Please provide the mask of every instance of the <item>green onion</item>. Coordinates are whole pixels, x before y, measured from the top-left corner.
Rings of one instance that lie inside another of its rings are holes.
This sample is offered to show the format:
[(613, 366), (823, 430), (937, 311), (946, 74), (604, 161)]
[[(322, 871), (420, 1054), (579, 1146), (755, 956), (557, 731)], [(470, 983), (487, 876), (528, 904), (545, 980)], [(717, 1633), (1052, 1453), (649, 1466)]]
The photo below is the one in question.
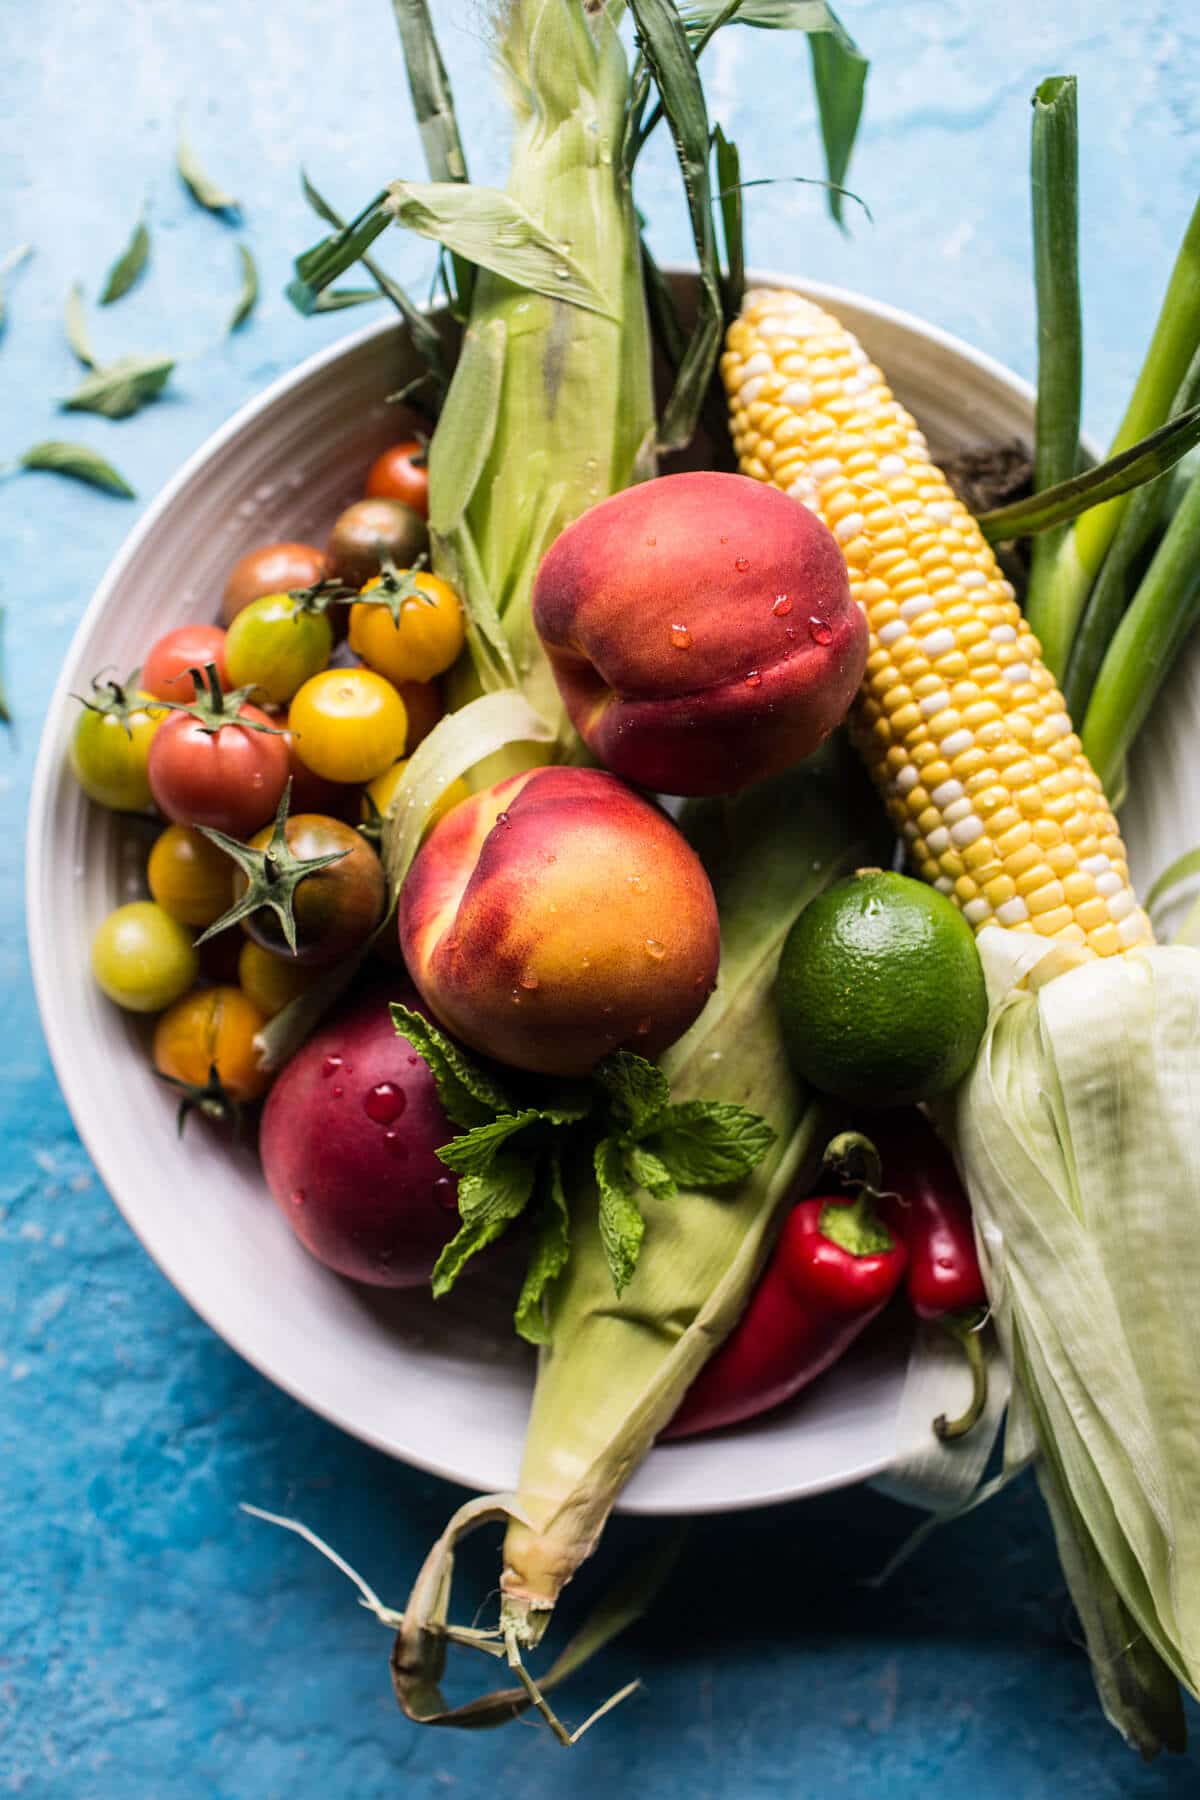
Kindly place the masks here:
[[(1200, 206), (1198, 202), (1182, 241), (1135, 389), (1109, 451), (1110, 459), (1152, 434), (1163, 423), (1200, 343)], [(1053, 569), (1039, 595), (1035, 629), (1041, 639), (1047, 663), (1056, 676), (1062, 676), (1086, 600), (1120, 521), (1126, 502), (1119, 496), (1081, 515), (1072, 531), (1064, 537)]]
[[(1033, 484), (1036, 493), (1070, 479), (1077, 473), (1082, 385), (1082, 330), (1078, 273), (1078, 146), (1076, 81), (1070, 76), (1044, 80), (1035, 91), (1031, 162), (1032, 207), (1037, 318), (1038, 388), (1035, 433)], [(1039, 636), (1048, 665), (1058, 669), (1066, 660), (1054, 638), (1057, 620), (1047, 607), (1046, 593), (1067, 526), (1061, 526), (1034, 539), (1025, 608), (1032, 630)]]
[(1120, 781), (1125, 758), (1200, 612), (1200, 473), (1191, 484), (1109, 646), (1097, 678), (1080, 731), (1083, 748), (1106, 790), (1115, 791)]
[[(1141, 556), (1165, 518), (1176, 510), (1183, 494), (1174, 492), (1174, 480), (1183, 465), (1184, 458), (1173, 469), (1142, 486), (1133, 494), (1118, 527), (1080, 621), (1062, 688), (1069, 716), (1080, 721), (1084, 716), (1100, 666), (1130, 598), (1132, 573)], [(1173, 418), (1200, 404), (1200, 356), (1198, 352), (1172, 407)]]

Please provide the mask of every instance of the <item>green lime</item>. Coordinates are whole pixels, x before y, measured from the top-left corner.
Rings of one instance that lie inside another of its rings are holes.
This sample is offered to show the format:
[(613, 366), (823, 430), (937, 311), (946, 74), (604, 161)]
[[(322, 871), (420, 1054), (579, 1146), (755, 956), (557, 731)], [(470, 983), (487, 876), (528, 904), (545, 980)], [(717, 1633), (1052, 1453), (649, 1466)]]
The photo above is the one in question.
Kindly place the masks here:
[(923, 882), (894, 873), (866, 870), (838, 883), (812, 901), (798, 917), (784, 944), (777, 981), (777, 996), (786, 1048), (796, 1071), (816, 1089), (865, 1105), (894, 1106), (931, 1098), (953, 1088), (971, 1065), (987, 1021), (987, 1004), (983, 971), (970, 927), (952, 902)]

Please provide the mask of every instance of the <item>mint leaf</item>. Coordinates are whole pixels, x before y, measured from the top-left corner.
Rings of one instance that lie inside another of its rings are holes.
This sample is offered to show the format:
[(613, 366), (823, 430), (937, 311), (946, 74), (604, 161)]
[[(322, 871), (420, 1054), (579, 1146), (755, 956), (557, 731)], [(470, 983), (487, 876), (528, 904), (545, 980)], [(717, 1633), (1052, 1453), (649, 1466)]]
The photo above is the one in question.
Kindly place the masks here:
[(639, 1256), (645, 1225), (626, 1171), (624, 1149), (614, 1137), (608, 1137), (598, 1142), (594, 1155), (594, 1165), (599, 1194), (599, 1223), (600, 1233), (615, 1291), (619, 1298), (632, 1276)]
[(477, 1125), (440, 1148), (436, 1154), (448, 1167), (463, 1175), (480, 1174), (486, 1171), (506, 1142), (515, 1134), (541, 1119), (543, 1115), (535, 1108), (528, 1108), (519, 1112), (503, 1114)]
[(653, 1147), (671, 1175), (682, 1188), (708, 1188), (728, 1186), (743, 1179), (763, 1160), (777, 1136), (772, 1128), (761, 1116), (735, 1103), (699, 1100), (668, 1106), (655, 1133)]
[(93, 368), (72, 394), (60, 401), (62, 410), (93, 412), (114, 420), (129, 417), (158, 396), (175, 367), (175, 359), (166, 356), (130, 354), (120, 357), (110, 364)]
[(551, 1341), (543, 1301), (548, 1289), (561, 1273), (569, 1257), (569, 1216), (558, 1154), (553, 1154), (547, 1160), (544, 1179), (545, 1190), (541, 1220), (514, 1315), (515, 1330), (528, 1342), (540, 1345)]
[(613, 1115), (634, 1137), (640, 1137), (653, 1128), (667, 1107), (669, 1100), (669, 1085), (661, 1070), (651, 1062), (629, 1051), (618, 1051), (602, 1061), (595, 1071), (595, 1078), (609, 1094)]
[(502, 1113), (511, 1114), (517, 1110), (503, 1088), (488, 1072), (472, 1062), (458, 1047), (424, 1016), (397, 1002), (390, 1009), (397, 1033), (405, 1038), (428, 1065), (434, 1078), (441, 1104), (453, 1123), (469, 1129)]
[(678, 1185), (675, 1178), (660, 1156), (642, 1144), (636, 1144), (626, 1149), (626, 1167), (631, 1180), (657, 1198), (668, 1199), (675, 1197), (678, 1191)]
[(593, 1108), (593, 1098), (586, 1083), (581, 1082), (577, 1084), (565, 1084), (549, 1093), (545, 1102), (539, 1102), (537, 1109), (539, 1116), (545, 1123), (558, 1126), (577, 1122), (588, 1116)]
[(431, 1285), (434, 1297), (439, 1298), (448, 1293), (469, 1259), (501, 1235), (506, 1228), (525, 1208), (532, 1192), (537, 1165), (518, 1151), (500, 1151), (485, 1173), (463, 1176), (459, 1183), (458, 1204), (463, 1223), (455, 1237), (442, 1251), (433, 1272)]

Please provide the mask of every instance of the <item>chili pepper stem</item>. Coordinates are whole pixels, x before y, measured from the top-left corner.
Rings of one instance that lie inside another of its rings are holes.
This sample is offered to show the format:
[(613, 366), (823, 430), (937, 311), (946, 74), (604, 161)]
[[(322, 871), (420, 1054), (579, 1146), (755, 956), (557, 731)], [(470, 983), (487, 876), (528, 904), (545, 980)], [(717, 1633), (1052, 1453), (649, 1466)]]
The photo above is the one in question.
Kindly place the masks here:
[(966, 1409), (955, 1419), (949, 1421), (944, 1413), (933, 1420), (933, 1432), (941, 1441), (951, 1441), (965, 1437), (977, 1423), (986, 1408), (988, 1393), (988, 1379), (987, 1362), (982, 1343), (983, 1314), (974, 1312), (947, 1317), (940, 1321), (942, 1328), (963, 1347), (972, 1378), (972, 1394)]

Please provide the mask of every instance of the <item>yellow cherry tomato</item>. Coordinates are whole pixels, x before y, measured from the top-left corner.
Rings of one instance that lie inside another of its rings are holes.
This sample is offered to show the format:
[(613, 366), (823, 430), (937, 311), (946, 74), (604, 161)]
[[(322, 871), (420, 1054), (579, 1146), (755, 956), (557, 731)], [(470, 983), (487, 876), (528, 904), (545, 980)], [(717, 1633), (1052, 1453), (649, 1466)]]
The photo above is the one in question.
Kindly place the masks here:
[(384, 772), (404, 751), (407, 734), (407, 716), (403, 701), (390, 682), (370, 668), (324, 670), (303, 684), (292, 701), (287, 722), (299, 759), (315, 774), (333, 782), (361, 784)]
[(115, 682), (93, 683), (92, 696), (85, 702), (72, 732), (68, 753), (70, 765), (79, 784), (90, 799), (110, 809), (125, 812), (144, 811), (152, 805), (147, 769), (150, 745), (162, 721), (168, 716), (166, 709), (155, 705), (152, 697), (140, 693), (132, 694)]
[[(401, 577), (407, 587), (416, 589), (395, 601), (395, 618), (391, 605), (361, 601), (350, 608), (349, 645), (364, 661), (394, 682), (431, 680), (452, 666), (463, 648), (465, 632), (462, 606), (452, 587), (435, 575), (426, 572), (402, 571)], [(362, 591), (365, 596), (382, 584), (379, 576), (366, 584)]]
[[(408, 759), (401, 759), (367, 785), (365, 792), (380, 815), (386, 817), (393, 802), (401, 780), (408, 765)], [(431, 809), (424, 829), (426, 833), (443, 817), (463, 800), (470, 798), (470, 790), (462, 779), (456, 779), (447, 787)], [(362, 820), (369, 824), (372, 814), (365, 797), (362, 804)]]
[(141, 1013), (160, 1012), (190, 990), (198, 975), (198, 959), (188, 930), (154, 902), (133, 902), (117, 908), (100, 925), (93, 937), (90, 957), (93, 976), (107, 997), (126, 1010)]
[(267, 1018), (271, 1018), (293, 1000), (306, 991), (321, 977), (323, 971), (289, 956), (276, 956), (252, 940), (246, 940), (239, 953), (237, 967), (238, 985)]
[(229, 908), (234, 865), (227, 854), (193, 827), (172, 823), (161, 833), (151, 849), (147, 867), (147, 881), (154, 900), (174, 919), (193, 927), (207, 927)]
[[(262, 1010), (236, 986), (217, 986), (200, 989), (177, 1001), (157, 1022), (153, 1040), (153, 1061), (158, 1073), (195, 1095), (202, 1110), (220, 1117), (221, 1097), (236, 1104), (259, 1098), (269, 1085), (270, 1075), (260, 1067), (253, 1039), (266, 1023)], [(207, 1093), (213, 1076), (221, 1094)]]

